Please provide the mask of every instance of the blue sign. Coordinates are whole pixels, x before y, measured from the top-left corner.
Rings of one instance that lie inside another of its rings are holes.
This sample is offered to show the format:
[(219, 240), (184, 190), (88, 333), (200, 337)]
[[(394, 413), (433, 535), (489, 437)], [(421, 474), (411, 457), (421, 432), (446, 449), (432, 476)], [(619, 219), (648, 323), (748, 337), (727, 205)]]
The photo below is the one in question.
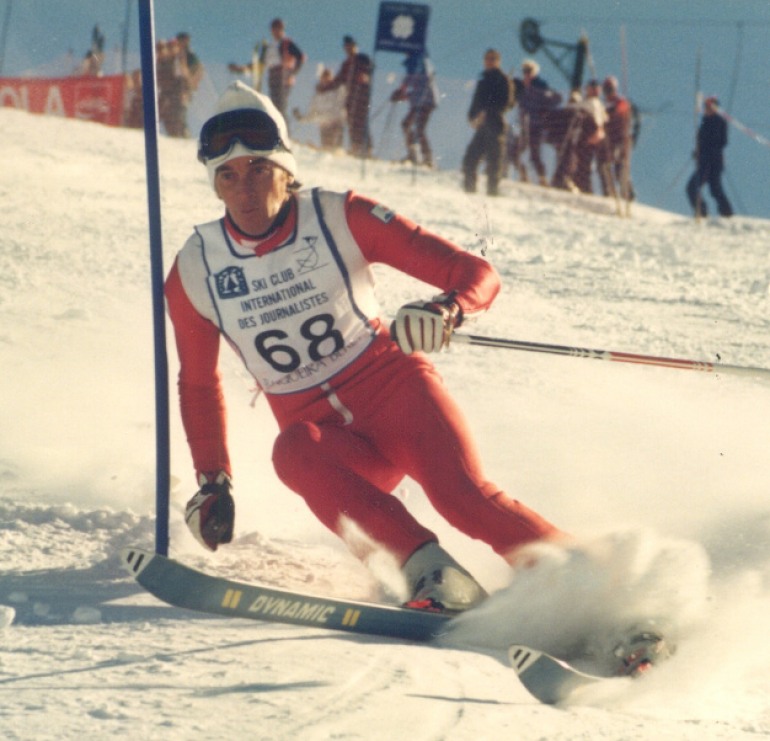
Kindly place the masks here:
[(375, 51), (386, 51), (408, 53), (425, 52), (428, 21), (430, 12), (430, 6), (425, 5), (397, 2), (381, 2), (377, 28)]

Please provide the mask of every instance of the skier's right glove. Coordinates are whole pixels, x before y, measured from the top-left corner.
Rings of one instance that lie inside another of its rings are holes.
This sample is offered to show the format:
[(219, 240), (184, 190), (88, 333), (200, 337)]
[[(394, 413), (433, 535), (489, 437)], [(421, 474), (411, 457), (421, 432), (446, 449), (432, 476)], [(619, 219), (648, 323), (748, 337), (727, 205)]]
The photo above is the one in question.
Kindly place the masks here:
[(460, 307), (454, 300), (454, 293), (439, 295), (429, 302), (413, 302), (400, 307), (390, 329), (391, 337), (406, 355), (417, 351), (436, 352), (449, 345), (452, 332), (462, 322), (462, 313)]
[(226, 472), (221, 471), (213, 475), (200, 474), (199, 481), (201, 488), (187, 503), (185, 517), (186, 524), (193, 535), (204, 547), (215, 552), (219, 544), (232, 542), (234, 522), (234, 501), (230, 492), (231, 480)]

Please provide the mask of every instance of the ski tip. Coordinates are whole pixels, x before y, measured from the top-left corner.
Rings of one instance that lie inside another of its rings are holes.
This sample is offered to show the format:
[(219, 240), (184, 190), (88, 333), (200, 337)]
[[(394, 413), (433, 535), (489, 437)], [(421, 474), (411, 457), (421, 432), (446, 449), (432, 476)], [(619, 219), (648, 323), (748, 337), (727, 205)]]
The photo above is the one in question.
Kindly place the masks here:
[(548, 654), (522, 645), (511, 645), (508, 650), (509, 661), (522, 684), (536, 699), (545, 704), (558, 705), (565, 704), (572, 701), (572, 693), (579, 689), (601, 681), (600, 677), (584, 673), (566, 662)]
[(519, 676), (528, 670), (542, 655), (542, 652), (523, 645), (518, 645), (514, 644), (509, 647), (508, 652), (508, 659), (510, 664)]
[(135, 548), (125, 548), (121, 550), (120, 557), (123, 568), (130, 574), (136, 578), (150, 562), (155, 555), (143, 549)]

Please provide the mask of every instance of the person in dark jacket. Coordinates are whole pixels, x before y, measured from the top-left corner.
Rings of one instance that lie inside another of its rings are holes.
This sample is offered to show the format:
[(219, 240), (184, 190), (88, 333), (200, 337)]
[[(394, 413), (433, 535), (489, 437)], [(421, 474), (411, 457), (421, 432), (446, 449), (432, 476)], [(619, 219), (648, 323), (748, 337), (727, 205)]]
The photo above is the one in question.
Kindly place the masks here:
[(498, 186), (503, 169), (507, 126), (504, 116), (507, 110), (513, 107), (515, 101), (513, 83), (500, 69), (501, 61), (500, 52), (490, 48), (484, 55), (484, 70), (477, 84), (467, 118), (476, 131), (467, 148), (463, 159), (464, 187), (467, 192), (475, 192), (477, 180), (477, 168), (482, 159), (486, 159), (487, 195), (498, 195)]
[(547, 185), (546, 168), (541, 155), (541, 146), (549, 121), (550, 114), (563, 102), (561, 95), (550, 88), (548, 84), (540, 75), (540, 67), (534, 60), (526, 59), (522, 64), (522, 77), (514, 79), (516, 98), (519, 109), (520, 134), (517, 155), (515, 160), (518, 164), (519, 176), (522, 181), (528, 181), (527, 170), (522, 158), (524, 151), (529, 150), (529, 159), (541, 185)]
[(733, 215), (733, 209), (721, 185), (721, 177), (724, 167), (724, 149), (727, 144), (727, 122), (719, 113), (719, 103), (717, 97), (709, 97), (704, 102), (704, 112), (697, 136), (697, 148), (695, 155), (697, 164), (695, 172), (689, 180), (686, 190), (688, 198), (696, 216), (706, 216), (709, 210), (701, 194), (702, 186), (708, 183), (710, 192), (716, 203), (720, 215), (728, 217)]

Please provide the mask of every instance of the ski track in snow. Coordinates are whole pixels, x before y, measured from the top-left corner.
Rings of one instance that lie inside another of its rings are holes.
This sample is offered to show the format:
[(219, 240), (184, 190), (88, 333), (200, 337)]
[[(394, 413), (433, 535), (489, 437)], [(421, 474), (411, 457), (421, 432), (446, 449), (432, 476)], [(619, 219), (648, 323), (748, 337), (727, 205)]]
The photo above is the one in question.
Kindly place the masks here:
[[(752, 739), (770, 736), (765, 615), (770, 607), (766, 442), (770, 403), (770, 376), (741, 377), (650, 368), (455, 345), (435, 361), (471, 421), (492, 479), (580, 538), (590, 558), (558, 551), (541, 555), (537, 568), (516, 577), (484, 547), (443, 526), (412, 482), (402, 484), (397, 494), (496, 595), (476, 614), (462, 618), (446, 649), (252, 622), (204, 618), (161, 606), (123, 574), (116, 555), (123, 546), (154, 547), (154, 402), (148, 229), (141, 133), (0, 109), (6, 149), (0, 182), (4, 221), (0, 239), (0, 343), (5, 390), (0, 405), (0, 725), (5, 739), (99, 739), (111, 736), (179, 741), (199, 736), (292, 739)], [(768, 333), (770, 221), (744, 218), (700, 223), (634, 203), (630, 220), (616, 217), (613, 203), (506, 181), (499, 199), (462, 194), (456, 172), (420, 172), (382, 163), (362, 163), (300, 148), (301, 181), (342, 190), (352, 186), (494, 262), (504, 281), (497, 304), (469, 330), (491, 336), (770, 368)], [(311, 593), (368, 600), (394, 599), (275, 479), (269, 457), (275, 426), (235, 357), (223, 355), (238, 508), (236, 541), (216, 554), (205, 554), (185, 531), (180, 512), (196, 487), (172, 394), (172, 470), (171, 556), (208, 572)], [(462, 650), (466, 643), (502, 645), (523, 635), (554, 647), (615, 616), (665, 617), (680, 640), (677, 657), (642, 681), (586, 691), (582, 704), (559, 710), (535, 704), (510, 670), (485, 654)], [(165, 268), (194, 226), (221, 213), (191, 141), (160, 141)], [(377, 266), (380, 300), (390, 315), (406, 300), (432, 295), (431, 288)], [(170, 389), (177, 365), (169, 333)]]

